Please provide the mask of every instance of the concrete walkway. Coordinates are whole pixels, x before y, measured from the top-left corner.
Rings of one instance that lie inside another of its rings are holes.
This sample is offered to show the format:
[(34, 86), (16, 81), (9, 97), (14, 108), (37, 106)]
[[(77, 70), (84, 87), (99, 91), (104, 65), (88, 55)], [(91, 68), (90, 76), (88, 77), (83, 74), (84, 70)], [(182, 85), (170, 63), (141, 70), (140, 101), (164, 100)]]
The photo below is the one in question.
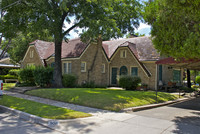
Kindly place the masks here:
[(116, 113), (114, 112), (110, 112), (112, 111), (98, 109), (84, 106), (77, 105), (63, 102), (53, 100), (49, 99), (42, 98), (34, 96), (27, 95), (14, 92), (4, 91), (2, 92), (5, 94), (11, 96), (25, 99), (41, 103), (55, 106), (69, 109), (77, 111), (79, 111), (91, 114), (91, 115), (96, 116), (101, 115), (105, 113)]

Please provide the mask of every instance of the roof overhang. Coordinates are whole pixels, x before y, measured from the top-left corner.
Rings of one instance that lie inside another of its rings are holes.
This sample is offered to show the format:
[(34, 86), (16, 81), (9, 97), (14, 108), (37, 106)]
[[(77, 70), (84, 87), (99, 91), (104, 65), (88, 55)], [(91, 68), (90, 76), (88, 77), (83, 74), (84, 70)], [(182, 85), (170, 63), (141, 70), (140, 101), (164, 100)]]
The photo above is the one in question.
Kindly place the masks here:
[(174, 58), (170, 57), (168, 58), (162, 59), (156, 62), (156, 64), (162, 64), (167, 65), (178, 68), (186, 68), (192, 70), (200, 70), (200, 59), (188, 59), (188, 60), (184, 58), (180, 58), (182, 59), (177, 60)]

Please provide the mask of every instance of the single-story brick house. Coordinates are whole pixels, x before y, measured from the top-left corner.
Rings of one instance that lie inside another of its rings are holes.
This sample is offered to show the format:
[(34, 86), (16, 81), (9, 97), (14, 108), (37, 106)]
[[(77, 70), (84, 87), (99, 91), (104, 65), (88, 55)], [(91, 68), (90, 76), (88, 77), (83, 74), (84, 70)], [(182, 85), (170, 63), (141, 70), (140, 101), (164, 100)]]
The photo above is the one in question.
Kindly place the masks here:
[[(75, 74), (78, 78), (79, 85), (85, 81), (93, 81), (99, 85), (117, 85), (117, 77), (120, 75), (128, 75), (139, 76), (143, 83), (147, 84), (149, 88), (153, 89), (157, 88), (159, 80), (165, 83), (171, 80), (177, 81), (181, 81), (182, 77), (180, 69), (174, 69), (169, 66), (165, 65), (158, 65), (154, 63), (162, 58), (160, 55), (155, 49), (150, 38), (146, 36), (140, 37), (121, 39), (114, 40), (108, 41), (104, 41), (100, 43), (83, 43), (79, 38), (70, 40), (68, 43), (64, 42), (62, 44), (62, 52), (61, 56), (62, 60), (62, 74)], [(54, 42), (48, 42), (37, 40), (31, 43), (25, 55), (21, 66), (24, 67), (28, 65), (45, 66), (54, 66)]]

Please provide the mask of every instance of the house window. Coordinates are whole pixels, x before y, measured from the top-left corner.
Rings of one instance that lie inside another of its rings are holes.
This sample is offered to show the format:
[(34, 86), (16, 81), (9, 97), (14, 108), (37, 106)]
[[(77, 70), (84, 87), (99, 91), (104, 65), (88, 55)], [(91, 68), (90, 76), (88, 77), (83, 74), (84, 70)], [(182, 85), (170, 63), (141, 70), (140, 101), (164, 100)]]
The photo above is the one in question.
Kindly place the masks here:
[(173, 70), (173, 81), (176, 82), (180, 82), (181, 80), (181, 71), (179, 70)]
[(64, 74), (71, 74), (71, 68), (72, 70), (71, 66), (72, 66), (71, 62), (65, 62), (64, 64), (63, 62), (64, 68)]
[(120, 75), (127, 75), (128, 74), (128, 70), (126, 66), (122, 66), (120, 69)]
[(120, 57), (122, 58), (126, 58), (126, 50), (121, 50), (120, 53)]
[(30, 58), (33, 58), (34, 54), (34, 51), (32, 49), (30, 52)]
[(102, 64), (102, 73), (105, 73), (105, 64)]
[(81, 72), (86, 72), (86, 62), (81, 62)]
[(138, 76), (138, 68), (136, 67), (131, 67), (131, 75), (134, 76)]

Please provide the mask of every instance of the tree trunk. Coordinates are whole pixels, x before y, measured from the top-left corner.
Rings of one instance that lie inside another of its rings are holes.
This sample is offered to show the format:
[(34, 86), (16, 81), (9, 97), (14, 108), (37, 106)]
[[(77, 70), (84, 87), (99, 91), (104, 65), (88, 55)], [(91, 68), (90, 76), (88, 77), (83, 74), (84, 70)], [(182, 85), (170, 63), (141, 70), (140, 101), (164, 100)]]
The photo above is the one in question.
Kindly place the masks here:
[(62, 84), (62, 71), (61, 56), (62, 42), (62, 38), (59, 37), (58, 39), (55, 39), (55, 65), (53, 78), (54, 80), (53, 86), (56, 87), (63, 87)]
[(187, 69), (187, 87), (190, 88), (191, 88), (191, 82), (190, 75), (190, 71), (191, 70)]

